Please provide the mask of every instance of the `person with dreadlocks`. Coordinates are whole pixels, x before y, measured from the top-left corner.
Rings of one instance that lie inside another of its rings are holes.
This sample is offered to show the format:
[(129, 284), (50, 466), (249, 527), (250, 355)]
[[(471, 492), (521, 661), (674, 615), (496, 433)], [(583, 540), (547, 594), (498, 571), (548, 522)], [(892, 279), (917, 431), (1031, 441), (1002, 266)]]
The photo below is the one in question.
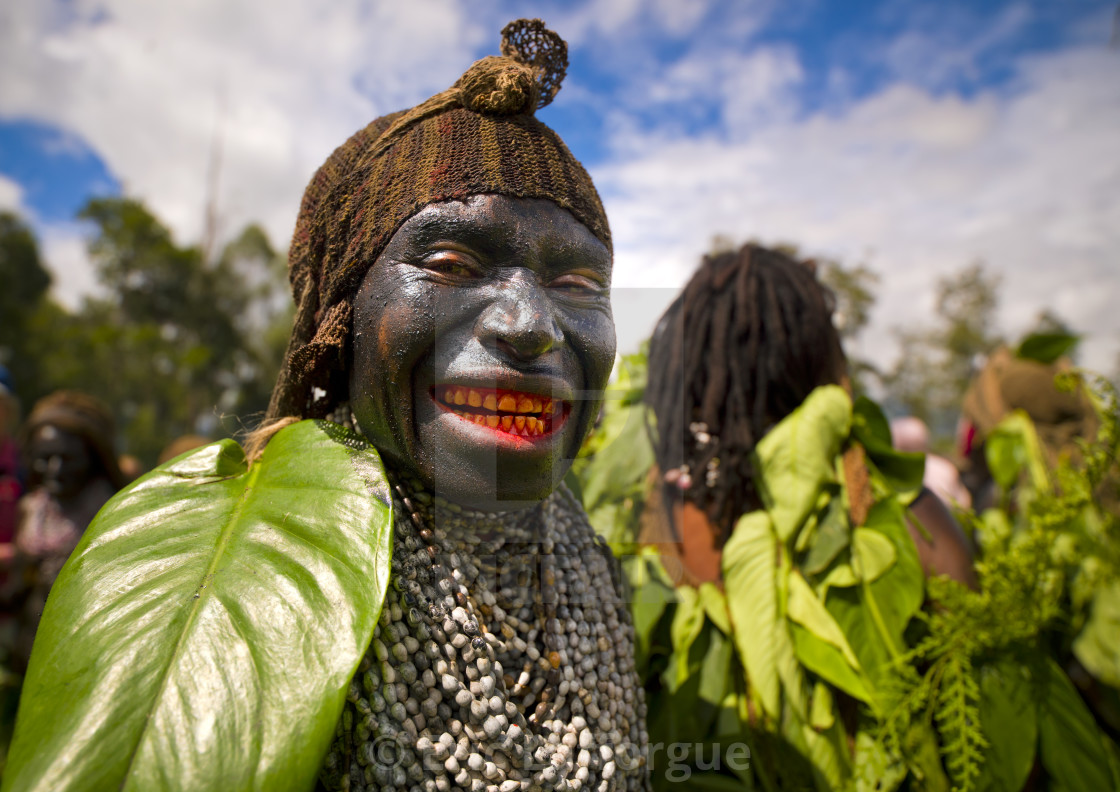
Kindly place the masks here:
[[(921, 456), (902, 457), (891, 449), (888, 424), (876, 407), (847, 395), (847, 363), (832, 319), (833, 299), (810, 265), (754, 243), (735, 251), (709, 255), (660, 320), (649, 345), (649, 376), (644, 398), (655, 467), (640, 524), (640, 542), (659, 551), (634, 596), (648, 615), (650, 604), (670, 600), (643, 639), (651, 745), (687, 738), (695, 741), (693, 754), (653, 766), (654, 789), (668, 789), (687, 772), (698, 783), (726, 784), (730, 778), (765, 789), (833, 789), (850, 783), (860, 701), (873, 702), (872, 681), (903, 643), (906, 623), (920, 606), (924, 574), (948, 573), (972, 583), (971, 557), (963, 534), (942, 503), (921, 487)], [(846, 637), (825, 606), (837, 597), (864, 624), (882, 623), (883, 628)], [(909, 471), (910, 495), (894, 492), (876, 466), (887, 456)], [(750, 767), (735, 763), (735, 749), (750, 746)], [(660, 581), (674, 590), (658, 595)]]
[[(655, 417), (654, 450), (662, 478), (660, 490), (664, 519), (646, 534), (676, 560), (683, 581), (719, 581), (720, 548), (727, 541), (739, 516), (763, 507), (754, 469), (754, 449), (767, 432), (802, 404), (814, 389), (828, 384), (847, 385), (847, 363), (838, 334), (832, 322), (833, 296), (817, 279), (812, 263), (802, 263), (779, 251), (749, 243), (736, 252), (706, 256), (690, 282), (662, 316), (651, 341), (649, 357), (650, 377), (645, 399)], [(962, 531), (941, 500), (924, 486), (910, 505), (915, 519), (909, 527), (926, 574), (945, 574), (973, 584), (972, 553)]]
[[(339, 147), (313, 177), (304, 195), (288, 262), (297, 311), (287, 355), (263, 427), (248, 441), (249, 479), (260, 482), (282, 470), (288, 491), (338, 459), (338, 476), (282, 512), (260, 541), (277, 541), (307, 514), (336, 502), (338, 524), (392, 503), (391, 559), (372, 554), (368, 585), (389, 583), (347, 676), (301, 707), (309, 723), (338, 723), (324, 743), (306, 741), (285, 699), (271, 721), (254, 710), (234, 730), (260, 757), (251, 785), (271, 789), (307, 772), (325, 790), (568, 790), (646, 790), (644, 700), (634, 668), (632, 629), (616, 564), (562, 480), (594, 420), (614, 358), (615, 336), (610, 303), (611, 235), (601, 202), (588, 174), (557, 135), (534, 116), (558, 92), (567, 64), (567, 45), (538, 20), (519, 20), (503, 29), (502, 55), (475, 62), (452, 87), (411, 109), (378, 118)], [(212, 765), (223, 755), (217, 728), (202, 719), (178, 728), (192, 735), (188, 759), (162, 748), (150, 754), (161, 789), (169, 777), (190, 789), (228, 788)], [(224, 446), (206, 446), (141, 479), (129, 491), (138, 498), (161, 482), (186, 498), (233, 476), (241, 462), (221, 463)], [(307, 685), (335, 679), (333, 668), (350, 662), (351, 634), (342, 621), (363, 624), (363, 606), (342, 611), (336, 644), (320, 655), (298, 642), (285, 659), (268, 647), (251, 653), (272, 663), (309, 660), (324, 671)], [(280, 750), (240, 731), (260, 722), (291, 736)], [(326, 570), (342, 561), (317, 549), (335, 539), (316, 528), (314, 545), (300, 548)], [(209, 609), (229, 565), (223, 564), (194, 594)], [(332, 574), (319, 581), (328, 608), (351, 592)], [(239, 602), (221, 646), (236, 640), (247, 605)], [(213, 682), (236, 710), (245, 693), (224, 688), (222, 678)], [(287, 594), (277, 599), (270, 617), (292, 613)], [(190, 488), (170, 479), (173, 474), (200, 483)], [(297, 753), (311, 762), (282, 765)], [(303, 688), (288, 691), (302, 703)]]

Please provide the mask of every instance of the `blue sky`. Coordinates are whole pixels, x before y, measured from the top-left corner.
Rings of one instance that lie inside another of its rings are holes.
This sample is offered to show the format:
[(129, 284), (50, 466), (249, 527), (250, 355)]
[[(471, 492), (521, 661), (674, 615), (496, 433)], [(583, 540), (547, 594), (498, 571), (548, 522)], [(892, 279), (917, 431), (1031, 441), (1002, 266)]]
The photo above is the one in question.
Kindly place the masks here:
[(72, 303), (95, 286), (75, 212), (92, 195), (124, 193), (144, 199), (186, 243), (201, 236), (213, 152), (221, 152), (216, 200), (225, 236), (254, 220), (263, 223), (279, 248), (286, 244), (304, 184), (332, 148), (377, 115), (408, 106), (451, 84), (474, 58), (495, 52), (501, 25), (518, 16), (540, 16), (569, 41), (571, 68), (556, 102), (541, 113), (591, 171), (607, 206), (616, 240), (616, 305), (623, 344), (636, 344), (715, 235), (799, 243), (808, 252), (872, 266), (882, 277), (873, 326), (857, 350), (886, 366), (895, 354), (892, 330), (929, 321), (934, 280), (979, 259), (1004, 278), (999, 324), (1010, 336), (1023, 331), (1043, 308), (1051, 308), (1088, 334), (1086, 362), (1110, 370), (1120, 350), (1120, 255), (1120, 48), (1112, 47), (1115, 1), (1011, 2), (823, 0), (600, 0), (483, 3), (476, 0), (337, 0), (329, 5), (275, 0), (197, 0), (191, 3), (153, 3), (148, 0), (8, 0), (0, 11), (0, 205), (25, 214), (41, 236), (60, 299)]

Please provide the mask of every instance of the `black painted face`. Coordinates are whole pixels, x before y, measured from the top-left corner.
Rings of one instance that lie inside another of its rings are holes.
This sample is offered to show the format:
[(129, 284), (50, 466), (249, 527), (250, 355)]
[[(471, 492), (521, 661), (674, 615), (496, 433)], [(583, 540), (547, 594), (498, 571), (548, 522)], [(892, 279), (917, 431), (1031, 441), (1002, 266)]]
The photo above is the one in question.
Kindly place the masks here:
[(384, 456), (414, 473), (438, 494), (460, 504), (489, 509), (521, 508), (546, 498), (564, 476), (596, 414), (614, 359), (615, 337), (609, 294), (612, 261), (608, 249), (584, 225), (551, 201), (484, 195), (426, 206), (399, 229), (366, 275), (354, 304), (353, 357), (350, 378), (351, 408), (359, 427)]
[(48, 424), (36, 430), (31, 438), (27, 451), (32, 472), (32, 480), (40, 483), (54, 496), (63, 500), (75, 497), (82, 489), (91, 475), (92, 461), (85, 441), (78, 435)]

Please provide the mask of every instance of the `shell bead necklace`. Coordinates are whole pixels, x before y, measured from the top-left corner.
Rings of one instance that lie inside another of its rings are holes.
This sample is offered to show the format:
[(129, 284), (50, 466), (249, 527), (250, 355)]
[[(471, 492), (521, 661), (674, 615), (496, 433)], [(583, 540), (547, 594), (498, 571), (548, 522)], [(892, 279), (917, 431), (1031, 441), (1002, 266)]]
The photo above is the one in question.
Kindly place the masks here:
[(634, 668), (633, 633), (616, 563), (574, 497), (563, 485), (537, 507), (517, 512), (487, 513), (470, 511), (433, 496), (411, 479), (395, 476), (393, 483), (396, 514), (390, 585), (373, 640), (350, 687), (337, 733), (319, 778), (322, 789), (377, 792), (468, 790), (472, 792), (647, 790), (645, 700)]

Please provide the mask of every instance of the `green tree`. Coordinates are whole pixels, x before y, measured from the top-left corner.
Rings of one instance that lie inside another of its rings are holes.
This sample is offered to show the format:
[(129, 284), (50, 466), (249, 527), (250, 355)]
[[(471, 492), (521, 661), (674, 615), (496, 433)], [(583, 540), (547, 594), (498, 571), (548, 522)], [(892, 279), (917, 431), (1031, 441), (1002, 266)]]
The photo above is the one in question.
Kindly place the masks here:
[(153, 465), (161, 449), (177, 436), (194, 432), (217, 438), (244, 429), (266, 406), (291, 320), (284, 287), (285, 259), (276, 253), (259, 227), (250, 226), (226, 246), (216, 261), (205, 261), (198, 246), (178, 246), (166, 226), (140, 202), (129, 198), (92, 199), (79, 215), (94, 226), (88, 248), (105, 296), (88, 297), (79, 310), (71, 313), (48, 301), (29, 319), (28, 354), (38, 361), (37, 395), (61, 387), (81, 389), (101, 398), (113, 407), (121, 430), (122, 449)]
[(37, 242), (31, 230), (23, 220), (12, 212), (0, 212), (0, 320), (0, 363), (11, 369), (18, 394), (25, 403), (36, 395), (32, 384), (37, 380), (36, 359), (28, 346), (29, 326), (51, 283), (51, 276), (42, 263)]
[(936, 287), (935, 322), (932, 327), (896, 331), (901, 347), (900, 357), (883, 379), (889, 405), (923, 419), (929, 425), (935, 447), (945, 448), (951, 441), (960, 402), (981, 358), (997, 347), (1003, 341), (995, 329), (995, 314), (998, 303), (999, 277), (986, 271), (982, 263), (976, 263), (954, 274), (939, 279)]

